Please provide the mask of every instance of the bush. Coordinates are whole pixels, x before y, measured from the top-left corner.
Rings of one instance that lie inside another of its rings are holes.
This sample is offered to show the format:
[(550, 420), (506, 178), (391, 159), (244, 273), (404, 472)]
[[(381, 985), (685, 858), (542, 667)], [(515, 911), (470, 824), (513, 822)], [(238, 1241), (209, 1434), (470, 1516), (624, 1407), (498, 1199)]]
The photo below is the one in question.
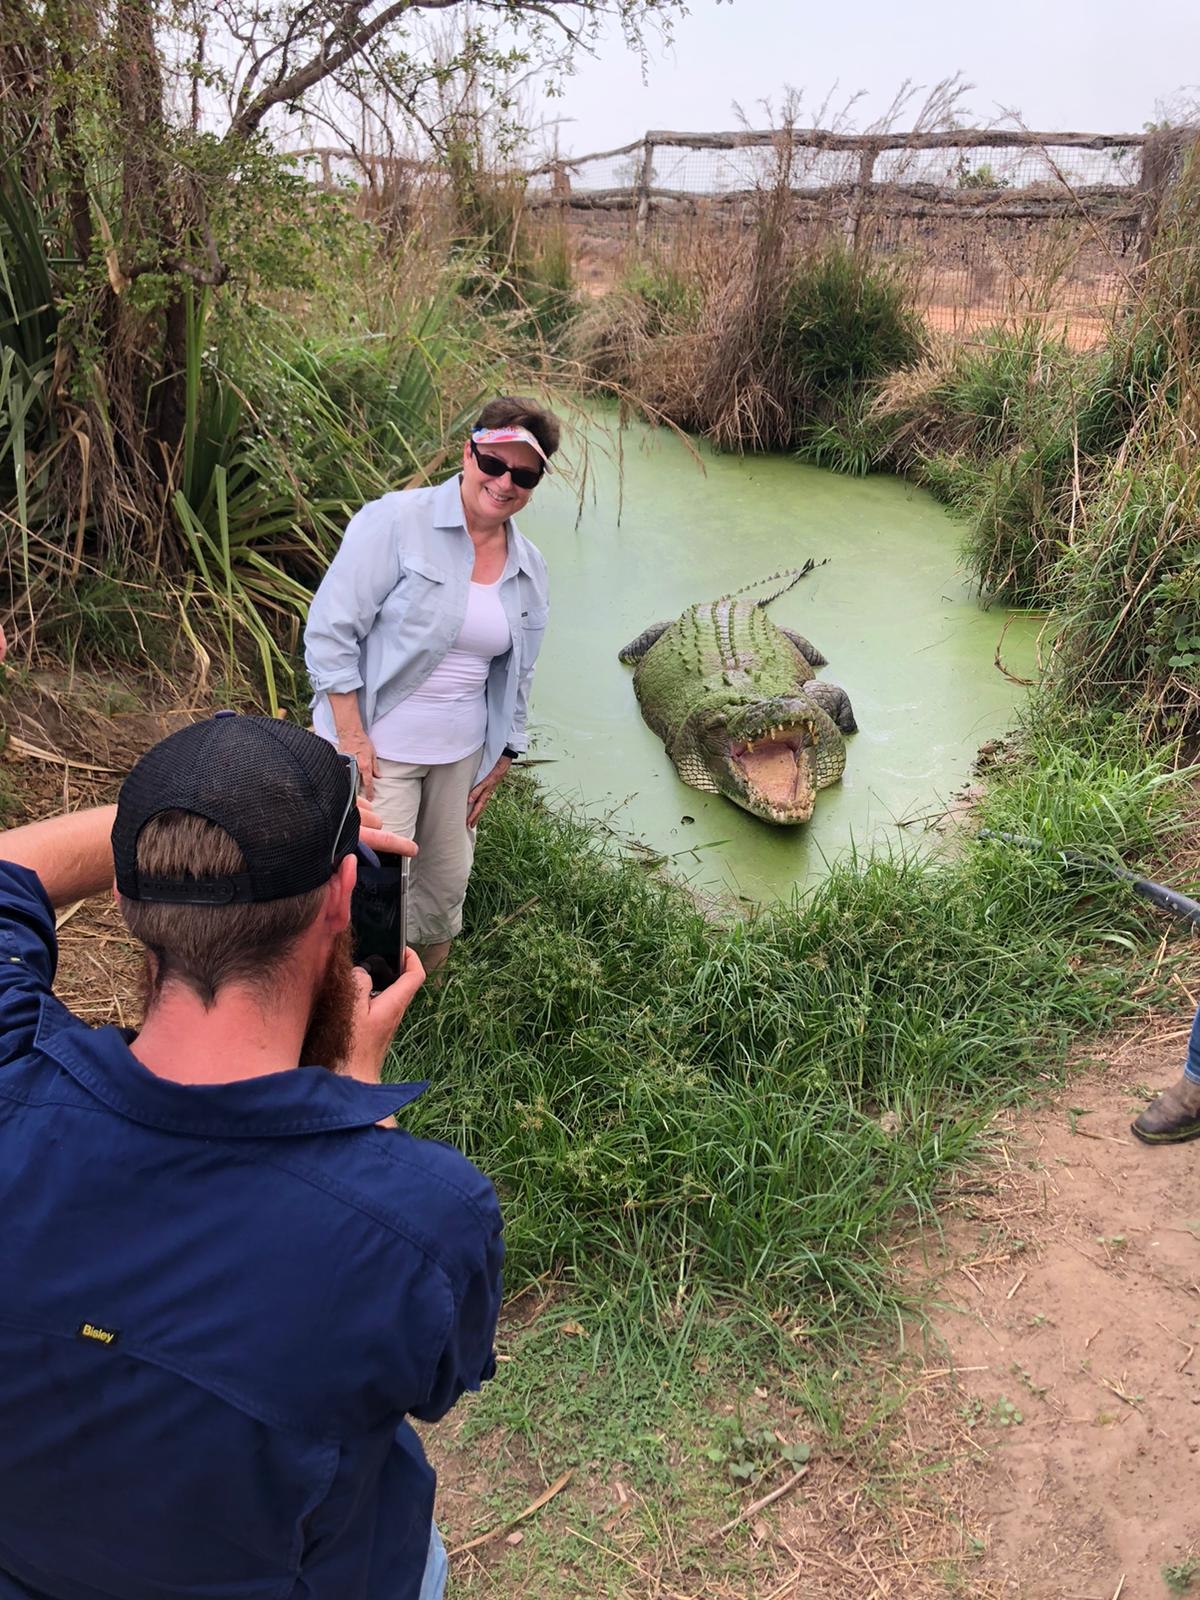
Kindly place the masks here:
[(791, 382), (798, 391), (821, 400), (842, 399), (859, 386), (920, 358), (925, 344), (920, 320), (910, 306), (911, 282), (903, 270), (889, 269), (864, 252), (830, 243), (795, 263), (789, 275), (783, 299), (779, 339), (782, 362)]
[(1144, 433), (1128, 453), (1108, 466), (1085, 505), (1076, 538), (1055, 571), (1061, 623), (1049, 674), (1048, 693), (1070, 713), (1092, 704), (1133, 704), (1144, 720), (1145, 736), (1185, 741), (1191, 747), (1200, 739), (1200, 476), (1190, 443), (1168, 416), (1159, 431)]
[[(1050, 604), (1055, 564), (1071, 536), (1071, 519), (1078, 497), (1077, 469), (1093, 470), (1092, 458), (1083, 451), (1083, 439), (1099, 448), (1112, 434), (1115, 414), (1104, 357), (1073, 351), (1032, 320), (1021, 328), (983, 331), (972, 344), (947, 348), (940, 360), (883, 384), (869, 414), (890, 437), (879, 453), (893, 466), (920, 481), (971, 523), (963, 545), (968, 567), (987, 598), (1030, 607)], [(1088, 427), (1081, 432), (1080, 416), (1088, 415)]]

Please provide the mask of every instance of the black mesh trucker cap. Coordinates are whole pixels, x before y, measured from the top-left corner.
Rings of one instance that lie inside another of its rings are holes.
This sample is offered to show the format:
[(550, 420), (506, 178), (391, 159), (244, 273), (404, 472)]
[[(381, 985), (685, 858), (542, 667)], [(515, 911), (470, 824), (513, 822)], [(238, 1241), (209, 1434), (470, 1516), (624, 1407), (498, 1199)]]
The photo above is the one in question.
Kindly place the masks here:
[[(131, 900), (197, 905), (264, 902), (302, 894), (324, 885), (341, 859), (357, 847), (359, 830), (354, 763), (320, 737), (284, 720), (222, 712), (164, 738), (138, 761), (121, 787), (111, 840), (119, 894)], [(147, 822), (170, 809), (195, 814), (223, 828), (239, 846), (247, 864), (245, 872), (214, 879), (161, 879), (138, 874), (136, 857), (138, 836)]]

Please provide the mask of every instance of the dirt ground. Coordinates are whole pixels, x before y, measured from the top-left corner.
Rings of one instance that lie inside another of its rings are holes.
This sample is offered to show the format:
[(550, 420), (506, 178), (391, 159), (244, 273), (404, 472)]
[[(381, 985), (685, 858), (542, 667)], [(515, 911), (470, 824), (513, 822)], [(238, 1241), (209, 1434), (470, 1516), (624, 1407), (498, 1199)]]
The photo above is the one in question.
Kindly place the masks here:
[[(608, 1594), (664, 1600), (811, 1600), (968, 1595), (990, 1600), (1152, 1600), (1200, 1586), (1200, 1510), (1190, 1480), (1200, 1458), (1200, 1144), (1150, 1150), (1129, 1135), (1130, 1116), (1178, 1074), (1200, 985), (1200, 959), (1178, 987), (1178, 1009), (1158, 1011), (1119, 1037), (1079, 1044), (1084, 1066), (1063, 1091), (994, 1123), (987, 1154), (954, 1185), (935, 1227), (897, 1249), (902, 1268), (930, 1318), (908, 1328), (905, 1353), (885, 1352), (870, 1383), (857, 1447), (822, 1451), (774, 1504), (741, 1519), (733, 1538), (746, 1542), (746, 1581), (707, 1577), (702, 1552), (679, 1557), (669, 1524), (648, 1556), (619, 1471), (564, 1488), (522, 1526), (567, 1531), (583, 1494), (612, 1508), (605, 1529), (628, 1580)], [(0, 767), (17, 818), (108, 798), (129, 758), (175, 723), (170, 713), (108, 713), (98, 701), (69, 716), (54, 693), (31, 692), (4, 707), (9, 731)], [(132, 1020), (137, 962), (109, 902), (70, 909), (63, 919), (60, 992), (92, 1022)], [(441, 1507), (452, 1547), (480, 1528), (480, 1504), (513, 1465), (500, 1440), (490, 1454), (454, 1448), (452, 1432), (430, 1439), (443, 1476)], [(501, 1520), (495, 1540), (456, 1558), (451, 1593), (534, 1593), (499, 1577), (507, 1527)], [(553, 1485), (528, 1481), (529, 1502)]]
[[(704, 1553), (647, 1537), (646, 1527), (665, 1523), (665, 1506), (632, 1506), (621, 1466), (572, 1483), (534, 1515), (553, 1538), (568, 1536), (584, 1511), (605, 1514), (604, 1550), (622, 1562), (621, 1600), (919, 1600), (968, 1595), (979, 1600), (1154, 1600), (1200, 1588), (1200, 1511), (1189, 1478), (1200, 1462), (1200, 1144), (1153, 1150), (1131, 1138), (1129, 1120), (1180, 1071), (1189, 1021), (1183, 1010), (1150, 1016), (1141, 1027), (1100, 1045), (1064, 1092), (994, 1123), (987, 1155), (954, 1186), (935, 1228), (902, 1249), (904, 1270), (929, 1319), (907, 1329), (908, 1352), (881, 1355), (878, 1372), (867, 1375), (858, 1443), (819, 1451), (792, 1490), (739, 1527), (754, 1575), (738, 1582), (721, 1561), (706, 1574)], [(478, 1532), (482, 1500), (498, 1472), (522, 1480), (526, 1505), (551, 1488), (497, 1438), (480, 1454), (435, 1431), (427, 1442), (441, 1474), (442, 1514), (454, 1548)], [(454, 1568), (470, 1595), (535, 1593), (505, 1545), (523, 1536), (500, 1517), (492, 1541), (457, 1556)], [(804, 1430), (793, 1412), (781, 1426)]]
[[(1041, 321), (1049, 338), (1061, 338), (1076, 351), (1100, 346), (1111, 333), (1115, 311), (1129, 297), (1134, 264), (1115, 237), (1088, 236), (1078, 242), (1078, 254), (1068, 267), (1054, 250), (1041, 251), (1027, 238), (1000, 231), (993, 238), (984, 225), (962, 228), (949, 224), (916, 234), (905, 246), (919, 262), (917, 297), (923, 318), (931, 330), (954, 339), (968, 340), (981, 330)], [(627, 213), (571, 213), (567, 225), (575, 278), (582, 296), (595, 300), (611, 290), (635, 257), (631, 221)], [(702, 261), (719, 247), (720, 232), (707, 234), (701, 221), (664, 226), (653, 241), (669, 257), (674, 248), (685, 263), (693, 253)]]
[(975, 1536), (984, 1542), (975, 1569), (981, 1593), (1047, 1600), (1078, 1596), (1131, 1600), (1171, 1593), (1164, 1568), (1180, 1583), (1192, 1564), (1200, 1571), (1200, 1511), (1189, 1482), (1200, 1452), (1200, 1150), (1194, 1145), (1153, 1149), (1131, 1138), (1128, 1125), (1151, 1091), (1169, 1083), (1180, 1071), (1190, 1017), (1160, 1017), (1100, 1051), (1104, 1060), (1081, 1075), (1051, 1104), (1022, 1114), (1003, 1130), (992, 1168), (963, 1186), (946, 1221), (940, 1257), (948, 1268), (932, 1319), (958, 1383), (958, 1431), (969, 1448), (987, 1450), (987, 1468), (970, 1500)]

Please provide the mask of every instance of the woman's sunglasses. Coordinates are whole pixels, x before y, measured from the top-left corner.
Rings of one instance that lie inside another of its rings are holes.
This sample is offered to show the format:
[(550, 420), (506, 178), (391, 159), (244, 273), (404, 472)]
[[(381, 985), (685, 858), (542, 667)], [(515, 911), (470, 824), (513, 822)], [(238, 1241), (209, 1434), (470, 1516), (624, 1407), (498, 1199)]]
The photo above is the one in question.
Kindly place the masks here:
[(480, 451), (474, 441), (470, 441), (471, 453), (481, 472), (491, 478), (499, 478), (508, 473), (514, 486), (524, 490), (532, 490), (537, 487), (543, 475), (542, 470), (512, 466), (501, 458)]

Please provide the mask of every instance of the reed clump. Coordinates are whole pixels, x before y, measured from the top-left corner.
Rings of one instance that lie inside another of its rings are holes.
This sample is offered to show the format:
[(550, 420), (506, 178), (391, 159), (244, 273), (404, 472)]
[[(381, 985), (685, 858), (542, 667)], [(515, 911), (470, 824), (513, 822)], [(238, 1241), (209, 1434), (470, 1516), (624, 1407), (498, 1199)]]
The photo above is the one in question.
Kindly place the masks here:
[[(46, 214), (12, 167), (0, 170), (0, 610), (15, 651), (103, 662), (123, 638), (134, 642), (163, 664), (176, 655), (182, 678), (215, 664), (232, 686), (274, 709), (299, 695), (294, 655), (309, 596), (356, 504), (442, 470), (484, 393), (531, 365), (565, 288), (548, 288), (542, 302), (484, 294), (486, 241), (449, 259), (435, 229), (422, 224), (398, 251), (392, 235), (355, 219), (348, 201), (331, 201), (343, 224), (304, 240), (302, 261), (278, 261), (285, 244), (272, 235), (272, 278), (250, 299), (187, 283), (179, 290), (183, 332), (177, 444), (146, 452), (117, 412), (102, 373), (86, 364), (86, 332), (51, 243), (62, 219)], [(554, 240), (546, 233), (528, 258), (553, 278)], [(150, 590), (162, 597), (149, 616), (140, 597)], [(129, 597), (122, 619), (116, 596), (123, 586)]]
[(1193, 750), (1200, 739), (1200, 469), (1196, 437), (1173, 412), (1145, 422), (1123, 452), (1102, 473), (1083, 506), (1076, 535), (1062, 555), (1055, 572), (1059, 626), (1047, 680), (1048, 691), (1073, 713), (1099, 705), (1134, 704), (1148, 742), (1165, 738)]
[[(967, 520), (964, 556), (986, 598), (1019, 605), (1042, 605), (1077, 507), (1079, 467), (1115, 440), (1115, 429), (1105, 430), (1097, 398), (1103, 394), (1104, 360), (1091, 352), (1074, 352), (1060, 339), (1048, 335), (1040, 320), (982, 331), (968, 344), (944, 344), (937, 355), (882, 382), (864, 413), (883, 440), (880, 460), (924, 484)], [(1093, 424), (1081, 434), (1080, 417), (1091, 408)]]
[(918, 359), (925, 345), (921, 326), (909, 303), (908, 268), (902, 263), (883, 263), (839, 240), (800, 242), (790, 224), (791, 193), (782, 183), (759, 196), (753, 226), (742, 235), (700, 236), (678, 251), (636, 259), (613, 292), (579, 314), (568, 346), (589, 377), (729, 451), (796, 449), (808, 454), (830, 420), (852, 407), (862, 386), (897, 365)]
[(1167, 739), (1193, 750), (1200, 739), (1200, 526), (1197, 512), (1200, 297), (1200, 163), (1193, 152), (1183, 165), (1152, 254), (1106, 344), (1096, 351), (1075, 352), (1033, 318), (1015, 329), (998, 329), (884, 381), (867, 414), (888, 437), (883, 459), (929, 487), (968, 520), (964, 555), (986, 597), (1054, 611), (1055, 641), (1044, 686), (1050, 702), (1071, 717), (1090, 709), (1133, 709), (1148, 742)]

